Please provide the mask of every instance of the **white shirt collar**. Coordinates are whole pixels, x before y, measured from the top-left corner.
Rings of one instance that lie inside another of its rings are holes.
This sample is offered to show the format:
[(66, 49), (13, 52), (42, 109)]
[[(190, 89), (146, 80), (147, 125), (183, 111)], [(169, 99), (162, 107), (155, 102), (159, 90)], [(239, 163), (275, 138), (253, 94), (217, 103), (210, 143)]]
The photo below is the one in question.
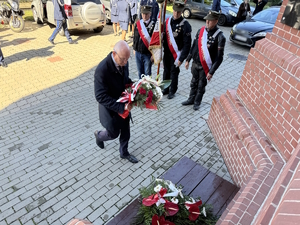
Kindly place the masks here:
[(116, 62), (113, 56), (113, 53), (111, 53), (111, 56), (115, 66), (116, 66), (117, 70), (119, 67), (119, 66)]

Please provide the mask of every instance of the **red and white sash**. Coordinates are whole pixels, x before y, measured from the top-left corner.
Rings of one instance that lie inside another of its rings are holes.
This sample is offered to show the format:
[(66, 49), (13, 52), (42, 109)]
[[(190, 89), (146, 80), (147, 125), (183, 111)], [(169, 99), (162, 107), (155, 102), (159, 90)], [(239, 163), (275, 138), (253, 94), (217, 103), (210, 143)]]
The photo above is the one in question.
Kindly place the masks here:
[(205, 26), (203, 26), (200, 31), (198, 42), (199, 53), (200, 61), (204, 70), (205, 74), (207, 75), (209, 71), (210, 67), (211, 69), (212, 63), (211, 59), (207, 46), (207, 32), (205, 28)]
[(177, 68), (178, 66), (178, 61), (180, 57), (181, 53), (182, 52), (178, 50), (178, 47), (174, 38), (172, 28), (170, 23), (171, 21), (170, 16), (166, 21), (166, 28), (167, 42), (170, 50), (172, 54), (175, 61), (174, 64)]
[(147, 48), (148, 50), (149, 46), (149, 45), (151, 38), (144, 24), (144, 22), (142, 18), (141, 20), (137, 21), (137, 28), (140, 36), (143, 42)]

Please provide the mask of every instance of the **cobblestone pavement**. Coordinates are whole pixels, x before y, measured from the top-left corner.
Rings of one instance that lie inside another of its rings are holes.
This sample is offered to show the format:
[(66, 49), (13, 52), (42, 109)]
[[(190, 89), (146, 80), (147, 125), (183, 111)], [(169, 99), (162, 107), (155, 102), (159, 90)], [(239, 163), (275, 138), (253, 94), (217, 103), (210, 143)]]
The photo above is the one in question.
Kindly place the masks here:
[[(111, 26), (106, 26), (101, 34), (78, 31), (72, 33), (72, 37), (80, 43), (76, 45), (69, 45), (64, 37), (57, 37), (55, 46), (50, 46), (47, 40), (53, 30), (46, 25), (38, 25), (27, 23), (24, 32), (17, 34), (5, 29), (0, 30), (0, 41), (2, 50), (9, 65), (8, 69), (0, 67), (0, 210), (0, 225), (65, 224), (72, 218), (86, 218), (96, 225), (104, 224), (124, 206), (138, 195), (138, 188), (149, 184), (151, 175), (158, 177), (182, 157), (186, 155), (220, 176), (232, 182), (224, 162), (205, 120), (208, 116), (213, 96), (220, 96), (228, 89), (237, 88), (245, 63), (249, 49), (232, 44), (228, 39), (230, 27), (221, 27), (227, 39), (224, 61), (212, 80), (207, 86), (207, 91), (199, 111), (194, 111), (191, 106), (182, 107), (180, 103), (188, 97), (191, 71), (181, 68), (178, 92), (173, 100), (162, 99), (164, 107), (162, 111), (158, 112), (134, 109), (131, 130), (130, 152), (141, 161), (134, 165), (125, 160), (120, 159), (118, 153), (118, 140), (106, 143), (105, 150), (100, 150), (96, 145), (93, 134), (94, 130), (102, 128), (99, 122), (97, 105), (93, 93), (93, 77), (96, 66), (111, 51), (114, 44), (121, 37), (114, 37)], [(193, 39), (197, 30), (205, 23), (201, 20), (189, 19), (193, 29)], [(133, 56), (130, 60), (130, 71), (132, 78), (137, 78), (137, 72)], [(235, 60), (231, 55), (239, 57)], [(157, 67), (153, 67), (154, 73)]]

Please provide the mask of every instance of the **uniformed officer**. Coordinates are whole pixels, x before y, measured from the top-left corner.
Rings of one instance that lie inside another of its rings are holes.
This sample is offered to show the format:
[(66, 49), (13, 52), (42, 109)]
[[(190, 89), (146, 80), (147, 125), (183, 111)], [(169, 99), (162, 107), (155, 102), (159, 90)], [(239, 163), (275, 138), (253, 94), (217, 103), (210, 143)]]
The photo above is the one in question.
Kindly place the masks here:
[(164, 53), (163, 62), (164, 66), (163, 79), (166, 80), (171, 80), (171, 84), (169, 88), (164, 90), (163, 93), (168, 95), (168, 99), (173, 99), (178, 88), (178, 76), (180, 71), (179, 67), (188, 55), (191, 45), (191, 35), (192, 29), (188, 21), (183, 18), (181, 14), (184, 8), (184, 3), (176, 0), (173, 4), (173, 14), (172, 18), (168, 18), (166, 21), (164, 33), (164, 44), (163, 42), (164, 49)]
[[(150, 21), (154, 24), (156, 23), (159, 11), (159, 6), (157, 2), (155, 1), (157, 0), (141, 0), (140, 2), (140, 6), (149, 5), (153, 6), (152, 7)], [(141, 11), (140, 13), (140, 18), (142, 18)]]
[(189, 54), (186, 60), (185, 66), (188, 70), (190, 61), (193, 57), (193, 61), (191, 69), (192, 75), (193, 75), (190, 86), (191, 88), (188, 100), (182, 102), (182, 105), (193, 105), (194, 110), (198, 110), (200, 106), (203, 96), (205, 92), (205, 87), (207, 84), (207, 80), (211, 79), (215, 72), (219, 67), (223, 60), (224, 50), (226, 39), (223, 34), (223, 32), (219, 29), (217, 25), (220, 13), (214, 11), (210, 11), (208, 15), (203, 19), (206, 19), (206, 26), (199, 29), (197, 33)]
[(118, 0), (118, 3), (117, 1), (119, 15), (118, 18), (120, 26), (122, 30), (122, 34), (121, 39), (125, 41), (127, 31), (128, 27), (129, 19), (129, 9), (130, 11), (129, 5), (127, 1), (128, 0)]
[(114, 36), (120, 35), (119, 34), (119, 30), (120, 26), (119, 24), (119, 20), (118, 16), (119, 18), (118, 6), (117, 4), (118, 0), (110, 0), (111, 17), (111, 21), (113, 24)]
[(131, 27), (131, 35), (128, 37), (133, 38), (134, 34), (134, 25), (136, 21), (137, 17), (137, 0), (128, 0), (128, 1), (130, 8), (129, 22), (128, 33), (129, 35), (130, 29)]
[(0, 66), (5, 67), (7, 67), (7, 63), (4, 61), (4, 57), (2, 52), (0, 47)]
[(151, 76), (151, 72), (152, 62), (153, 61), (151, 52), (148, 49), (151, 38), (154, 28), (154, 24), (150, 22), (150, 21), (152, 6), (141, 6), (142, 19), (138, 21), (137, 22), (135, 26), (134, 33), (133, 44), (133, 48), (135, 52), (137, 66), (139, 79), (141, 79), (141, 75), (143, 74)]
[(52, 0), (54, 7), (54, 18), (56, 21), (56, 27), (51, 36), (48, 40), (50, 43), (54, 45), (54, 40), (57, 34), (59, 33), (60, 29), (64, 29), (65, 36), (66, 36), (69, 43), (70, 44), (77, 44), (77, 42), (74, 42), (70, 36), (67, 26), (66, 19), (67, 21), (67, 16), (64, 10), (64, 4), (60, 1), (62, 0)]

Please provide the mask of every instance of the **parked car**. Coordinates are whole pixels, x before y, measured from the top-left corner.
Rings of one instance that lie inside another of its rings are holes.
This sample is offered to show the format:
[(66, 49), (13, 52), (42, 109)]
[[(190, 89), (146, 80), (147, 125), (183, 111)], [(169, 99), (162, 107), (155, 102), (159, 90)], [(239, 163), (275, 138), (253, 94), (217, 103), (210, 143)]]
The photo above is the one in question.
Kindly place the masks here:
[[(64, 7), (67, 17), (68, 15), (67, 26), (69, 30), (78, 29), (95, 30), (93, 31), (97, 33), (101, 32), (103, 28), (106, 24), (105, 7), (100, 0), (64, 0)], [(42, 23), (46, 21), (51, 24), (56, 25), (54, 18), (54, 8), (52, 0), (33, 0), (31, 4), (33, 15), (34, 20), (38, 23)], [(61, 35), (65, 35), (63, 29), (59, 33)]]
[[(186, 0), (185, 9), (184, 7), (183, 13), (183, 17), (185, 18), (189, 18), (192, 16), (196, 16), (202, 18), (204, 18), (208, 13), (212, 6), (212, 1), (202, 0)], [(237, 15), (238, 9), (237, 7), (233, 6), (229, 3), (224, 0), (221, 0), (221, 9), (222, 13), (217, 24), (222, 26), (226, 24), (233, 24), (235, 21)]]
[(260, 12), (253, 16), (251, 19), (243, 21), (233, 26), (231, 30), (230, 36), (229, 38), (231, 41), (241, 45), (252, 47), (254, 46), (256, 41), (261, 39), (265, 37), (268, 32), (272, 32), (275, 23), (278, 15), (279, 13), (280, 7), (276, 6), (275, 7), (271, 7)]

